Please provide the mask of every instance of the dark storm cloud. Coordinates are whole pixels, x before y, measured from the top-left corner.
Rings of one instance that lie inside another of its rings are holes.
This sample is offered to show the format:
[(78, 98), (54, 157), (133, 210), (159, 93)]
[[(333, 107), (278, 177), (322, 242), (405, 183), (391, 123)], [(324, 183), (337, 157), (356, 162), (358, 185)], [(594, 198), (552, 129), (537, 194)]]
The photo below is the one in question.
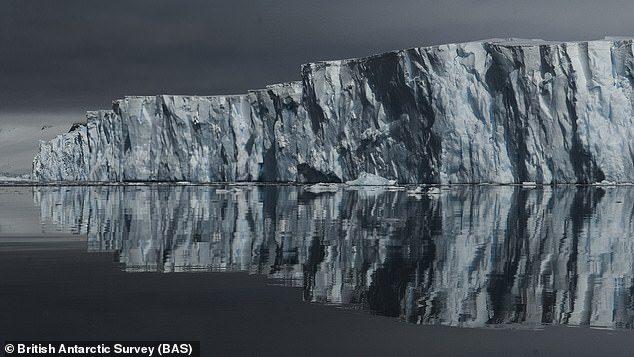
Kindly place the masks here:
[(299, 64), (316, 60), (357, 57), (392, 49), (440, 43), (509, 36), (555, 39), (591, 39), (605, 36), (634, 34), (631, 16), (634, 12), (634, 3), (630, 1), (582, 1), (422, 0), (390, 1), (368, 0), (309, 1), (295, 0), (262, 1), (229, 0), (223, 1), (111, 0), (107, 1), (65, 0), (46, 1), (3, 0), (0, 7), (0, 111), (21, 111), (53, 109), (79, 110), (109, 107), (111, 99), (131, 94), (155, 94), (159, 93), (200, 94), (234, 93), (276, 82), (298, 79)]

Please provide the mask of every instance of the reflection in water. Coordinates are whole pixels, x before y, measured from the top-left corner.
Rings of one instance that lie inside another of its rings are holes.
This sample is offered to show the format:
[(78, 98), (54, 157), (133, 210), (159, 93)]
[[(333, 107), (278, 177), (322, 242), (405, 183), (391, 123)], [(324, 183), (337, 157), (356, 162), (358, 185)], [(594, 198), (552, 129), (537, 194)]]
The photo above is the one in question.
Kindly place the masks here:
[(41, 208), (42, 221), (52, 221), (70, 230), (88, 235), (89, 249), (96, 251), (116, 251), (118, 260), (130, 271), (189, 271), (193, 270), (242, 271), (268, 275), (303, 287), (305, 300), (363, 307), (387, 316), (399, 316), (410, 322), (474, 327), (510, 323), (532, 326), (543, 324), (563, 324), (630, 328), (634, 320), (634, 188), (605, 187), (524, 189), (519, 187), (460, 187), (444, 190), (438, 195), (412, 195), (405, 191), (356, 191), (341, 188), (335, 192), (312, 193), (301, 186), (155, 186), (34, 187), (34, 199)]

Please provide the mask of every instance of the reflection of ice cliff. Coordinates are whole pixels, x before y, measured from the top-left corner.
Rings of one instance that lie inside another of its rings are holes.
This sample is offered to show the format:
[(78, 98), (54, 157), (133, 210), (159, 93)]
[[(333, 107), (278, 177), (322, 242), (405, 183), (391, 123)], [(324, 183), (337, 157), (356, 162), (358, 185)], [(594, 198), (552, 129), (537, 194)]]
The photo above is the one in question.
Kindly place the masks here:
[(630, 327), (634, 319), (634, 226), (634, 190), (627, 188), (567, 188), (527, 189), (508, 187), (486, 188), (455, 188), (438, 195), (410, 195), (405, 191), (366, 192), (342, 189), (335, 192), (316, 194), (294, 186), (244, 186), (234, 187), (184, 186), (104, 186), (100, 187), (43, 187), (36, 189), (35, 201), (41, 207), (43, 220), (52, 220), (68, 228), (87, 233), (91, 251), (114, 250), (128, 270), (172, 271), (207, 270), (248, 271), (285, 279), (304, 287), (306, 300), (365, 306), (381, 314), (400, 316), (413, 322), (468, 326), (480, 326), (493, 323), (518, 323), (532, 325), (547, 323), (617, 327)]

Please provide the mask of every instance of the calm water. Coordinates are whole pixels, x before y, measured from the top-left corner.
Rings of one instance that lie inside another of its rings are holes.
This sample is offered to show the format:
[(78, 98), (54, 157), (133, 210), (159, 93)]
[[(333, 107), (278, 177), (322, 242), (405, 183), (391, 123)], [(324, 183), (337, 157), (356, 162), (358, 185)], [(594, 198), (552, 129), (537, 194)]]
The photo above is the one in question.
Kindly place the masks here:
[(125, 186), (90, 186), (0, 187), (0, 238), (12, 236), (13, 242), (34, 232), (52, 237), (62, 233), (78, 234), (77, 240), (86, 240), (89, 252), (113, 252), (115, 263), (130, 274), (151, 271), (168, 273), (196, 271), (247, 272), (275, 278), (272, 282), (301, 287), (305, 301), (340, 305), (395, 317), (413, 323), (471, 327), (506, 326), (577, 325), (610, 328), (631, 328), (634, 320), (634, 189), (625, 187), (572, 187), (538, 188), (475, 186), (446, 188), (434, 194), (416, 193), (405, 188), (398, 190), (356, 190), (340, 187), (322, 192), (302, 186), (217, 186), (133, 185)]

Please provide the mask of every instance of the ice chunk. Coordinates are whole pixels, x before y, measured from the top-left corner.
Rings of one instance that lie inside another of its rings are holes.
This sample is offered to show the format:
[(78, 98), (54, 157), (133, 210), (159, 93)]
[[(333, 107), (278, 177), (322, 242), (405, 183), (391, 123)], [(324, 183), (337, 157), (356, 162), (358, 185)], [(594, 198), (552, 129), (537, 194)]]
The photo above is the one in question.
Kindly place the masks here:
[(336, 192), (340, 189), (339, 185), (330, 183), (320, 183), (312, 185), (311, 185), (304, 188), (305, 190), (306, 191), (314, 193)]
[(373, 174), (365, 172), (361, 172), (357, 179), (345, 182), (347, 185), (354, 186), (391, 186), (396, 185), (397, 181), (395, 180), (390, 180), (380, 176)]

